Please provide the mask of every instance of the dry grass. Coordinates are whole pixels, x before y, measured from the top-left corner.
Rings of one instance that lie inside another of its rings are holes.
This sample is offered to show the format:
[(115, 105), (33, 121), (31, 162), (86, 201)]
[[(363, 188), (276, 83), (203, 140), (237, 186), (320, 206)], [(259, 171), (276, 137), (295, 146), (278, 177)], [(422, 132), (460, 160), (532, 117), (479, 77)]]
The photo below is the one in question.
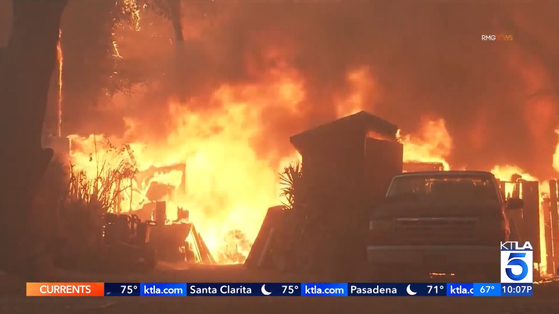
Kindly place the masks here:
[(94, 202), (99, 203), (104, 212), (120, 212), (120, 203), (121, 197), (124, 192), (132, 187), (132, 181), (136, 173), (136, 168), (126, 161), (121, 161), (117, 166), (111, 167), (104, 163), (99, 172), (94, 178), (89, 178), (84, 171), (75, 171), (73, 166), (71, 166), (70, 175), (70, 179), (68, 187), (68, 199), (72, 201), (80, 201), (86, 204)]
[[(87, 173), (82, 170), (76, 170), (76, 165), (70, 165), (69, 178), (67, 189), (58, 212), (58, 236), (60, 240), (59, 249), (59, 257), (63, 264), (72, 267), (81, 267), (95, 260), (93, 257), (101, 246), (103, 238), (104, 215), (109, 212), (119, 213), (123, 194), (132, 188), (132, 183), (137, 172), (133, 157), (126, 147), (118, 149), (109, 144), (108, 152), (99, 155), (95, 146), (95, 153), (90, 156), (89, 162), (95, 163), (95, 173)], [(100, 155), (117, 157), (102, 159)]]
[[(132, 189), (132, 183), (138, 171), (131, 152), (126, 146), (120, 149), (117, 149), (109, 143), (107, 151), (103, 156), (111, 156), (114, 158), (100, 160), (96, 148), (94, 154), (91, 155), (89, 161), (95, 163), (96, 173), (93, 175), (82, 170), (76, 170), (74, 165), (70, 165), (70, 178), (68, 186), (68, 200), (72, 202), (80, 201), (84, 204), (96, 203), (100, 206), (103, 212), (111, 212), (116, 213), (120, 212), (120, 207), (123, 193)], [(125, 154), (128, 154), (130, 158), (126, 158)]]

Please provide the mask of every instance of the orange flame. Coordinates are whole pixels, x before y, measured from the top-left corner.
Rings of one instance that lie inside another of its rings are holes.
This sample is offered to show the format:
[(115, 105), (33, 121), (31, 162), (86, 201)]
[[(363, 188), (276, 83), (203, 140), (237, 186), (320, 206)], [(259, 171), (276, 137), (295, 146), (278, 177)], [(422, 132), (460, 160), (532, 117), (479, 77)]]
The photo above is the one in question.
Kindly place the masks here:
[[(168, 219), (176, 219), (176, 206), (190, 210), (192, 219), (196, 224), (209, 248), (217, 257), (230, 245), (225, 238), (229, 231), (240, 230), (250, 242), (256, 237), (267, 209), (281, 202), (278, 175), (278, 168), (296, 157), (296, 153), (282, 158), (279, 164), (273, 165), (271, 160), (259, 156), (251, 144), (256, 136), (262, 134), (264, 121), (262, 111), (271, 106), (297, 113), (297, 106), (304, 97), (301, 82), (297, 77), (297, 73), (288, 70), (284, 72), (272, 71), (264, 82), (239, 86), (223, 85), (215, 91), (209, 101), (213, 104), (221, 104), (220, 109), (197, 112), (189, 111), (189, 107), (201, 104), (188, 104), (170, 103), (168, 109), (173, 117), (172, 121), (160, 121), (177, 127), (162, 141), (153, 141), (136, 137), (141, 127), (135, 120), (128, 119), (129, 128), (126, 135), (137, 139), (129, 143), (132, 153), (111, 150), (101, 136), (89, 137), (72, 136), (71, 162), (75, 165), (75, 171), (84, 171), (92, 180), (96, 175), (99, 162), (116, 163), (124, 158), (133, 158), (139, 170), (143, 171), (153, 166), (158, 167), (185, 163), (184, 190), (179, 188), (183, 179), (181, 171), (157, 172), (146, 181), (134, 184), (132, 194), (123, 196), (121, 207), (126, 210), (131, 207), (135, 210), (148, 202), (147, 193), (153, 182), (170, 186), (173, 192), (157, 200), (168, 201)], [(123, 138), (108, 138), (115, 147), (124, 144)], [(245, 246), (237, 248), (245, 257), (250, 247)]]
[[(557, 171), (559, 172), (559, 142), (556, 146), (556, 148), (553, 157), (553, 168)], [(559, 129), (558, 129), (554, 131), (557, 133), (555, 134), (559, 134)]]
[[(204, 112), (191, 111), (186, 108), (208, 108), (207, 104), (194, 99), (186, 103), (155, 104), (167, 109), (173, 117), (171, 121), (152, 122), (170, 125), (174, 130), (162, 141), (155, 141), (141, 135), (143, 126), (139, 121), (126, 117), (128, 128), (124, 138), (110, 138), (111, 142), (118, 145), (128, 141), (140, 172), (154, 166), (166, 166), (185, 163), (184, 178), (180, 171), (158, 172), (144, 182), (136, 183), (133, 192), (123, 198), (122, 208), (137, 209), (147, 201), (148, 188), (155, 182), (173, 187), (173, 192), (159, 199), (168, 202), (168, 218), (176, 218), (175, 206), (179, 206), (191, 211), (191, 216), (213, 254), (227, 250), (229, 230), (241, 230), (250, 241), (255, 238), (267, 208), (279, 203), (278, 166), (297, 157), (295, 152), (290, 156), (282, 156), (280, 165), (269, 158), (260, 156), (251, 144), (256, 137), (262, 134), (265, 121), (263, 113), (266, 109), (282, 110), (295, 116), (304, 109), (299, 106), (305, 98), (304, 79), (281, 58), (282, 53), (277, 53), (277, 49), (268, 49), (261, 54), (273, 60), (277, 67), (269, 71), (255, 83), (242, 85), (219, 85), (212, 93), (209, 101), (216, 110), (209, 109)], [(404, 161), (429, 162), (441, 162), (446, 170), (452, 169), (447, 160), (454, 144), (443, 119), (424, 119), (421, 129), (417, 134), (407, 134), (401, 138), (404, 148)], [(369, 67), (362, 67), (347, 74), (348, 93), (337, 98), (337, 116), (341, 117), (366, 109), (372, 110), (381, 95), (380, 88), (372, 75)], [(77, 170), (84, 170), (92, 179), (95, 175), (96, 167), (89, 155), (95, 151), (93, 143), (94, 137), (83, 137), (74, 136), (73, 141), (77, 146), (72, 149), (71, 158)], [(497, 177), (508, 180), (513, 173), (521, 173), (525, 179), (536, 179), (513, 166), (497, 166), (492, 170)], [(128, 156), (106, 154), (106, 147), (97, 147), (96, 158), (110, 160), (132, 157)], [(115, 38), (113, 43), (115, 56), (121, 57)], [(241, 253), (247, 255), (249, 247), (240, 247)], [(559, 156), (553, 164), (559, 171)], [(184, 180), (184, 191), (179, 187)], [(546, 248), (542, 244), (542, 255)], [(99, 135), (97, 142), (102, 142)]]
[(337, 117), (344, 117), (358, 112), (363, 110), (367, 107), (368, 110), (372, 110), (375, 104), (380, 98), (380, 88), (378, 83), (372, 75), (368, 66), (364, 66), (352, 71), (347, 74), (346, 79), (349, 89), (348, 94), (338, 97), (336, 107)]
[(532, 181), (539, 181), (538, 179), (527, 173), (525, 171), (518, 167), (510, 165), (496, 165), (491, 171), (495, 176), (497, 178), (504, 181), (510, 181), (511, 177), (514, 175), (518, 175), (522, 176), (522, 179)]
[(415, 136), (407, 134), (400, 139), (404, 146), (404, 162), (435, 162), (442, 163), (444, 167), (444, 170), (449, 170), (450, 166), (446, 159), (448, 158), (452, 148), (452, 140), (447, 130), (443, 119), (438, 119), (434, 120), (424, 120), (419, 133)]
[(59, 34), (57, 46), (57, 51), (58, 73), (58, 88), (57, 111), (57, 136), (60, 137), (62, 133), (62, 96), (63, 80), (62, 82), (63, 66), (64, 61), (63, 58), (63, 53), (61, 45), (61, 41), (62, 31), (63, 30), (59, 29)]

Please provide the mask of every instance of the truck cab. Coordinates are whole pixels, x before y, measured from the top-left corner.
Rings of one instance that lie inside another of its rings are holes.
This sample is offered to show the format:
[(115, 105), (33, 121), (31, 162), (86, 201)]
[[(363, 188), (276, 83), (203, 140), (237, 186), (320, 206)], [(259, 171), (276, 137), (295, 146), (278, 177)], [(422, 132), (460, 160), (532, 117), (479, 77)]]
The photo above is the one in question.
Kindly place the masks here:
[(490, 172), (478, 171), (429, 171), (403, 173), (394, 177), (388, 189), (384, 202), (379, 206), (373, 209), (369, 225), (369, 240), (367, 248), (367, 260), (375, 280), (385, 279), (392, 281), (401, 278), (405, 280), (424, 278), (433, 273), (442, 273), (483, 280), (497, 280), (485, 282), (498, 282), (500, 274), (500, 242), (510, 240), (510, 230), (506, 212), (522, 208), (524, 203), (519, 199), (504, 200), (498, 187), (496, 179)]

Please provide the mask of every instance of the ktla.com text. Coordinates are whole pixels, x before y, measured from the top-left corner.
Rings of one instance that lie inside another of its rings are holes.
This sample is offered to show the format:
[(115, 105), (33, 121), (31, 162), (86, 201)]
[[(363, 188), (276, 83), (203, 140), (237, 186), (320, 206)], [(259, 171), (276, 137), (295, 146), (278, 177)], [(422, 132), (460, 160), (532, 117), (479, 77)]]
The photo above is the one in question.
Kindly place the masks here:
[(29, 296), (104, 296), (104, 283), (85, 283), (49, 282), (51, 283), (43, 282), (36, 283), (26, 283), (26, 295)]
[(473, 287), (460, 284), (448, 284), (447, 287), (447, 295), (452, 296), (461, 296), (459, 295), (466, 296), (473, 296), (475, 291)]
[(513, 41), (514, 39), (513, 35), (509, 35), (503, 34), (498, 35), (492, 34), (494, 35), (481, 35), (481, 40), (484, 41)]

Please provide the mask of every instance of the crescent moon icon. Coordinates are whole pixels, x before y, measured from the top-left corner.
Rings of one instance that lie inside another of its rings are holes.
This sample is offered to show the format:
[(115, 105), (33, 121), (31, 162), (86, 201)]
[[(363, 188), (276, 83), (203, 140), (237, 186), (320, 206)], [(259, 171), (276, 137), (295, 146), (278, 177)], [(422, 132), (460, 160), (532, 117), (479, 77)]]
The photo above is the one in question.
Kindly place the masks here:
[(270, 295), (273, 293), (268, 291), (267, 291), (264, 283), (261, 288), (261, 292), (262, 294), (268, 296), (266, 295)]
[(417, 292), (414, 292), (411, 288), (411, 284), (409, 284), (406, 289), (406, 291), (408, 294), (408, 295), (412, 296), (417, 294)]

